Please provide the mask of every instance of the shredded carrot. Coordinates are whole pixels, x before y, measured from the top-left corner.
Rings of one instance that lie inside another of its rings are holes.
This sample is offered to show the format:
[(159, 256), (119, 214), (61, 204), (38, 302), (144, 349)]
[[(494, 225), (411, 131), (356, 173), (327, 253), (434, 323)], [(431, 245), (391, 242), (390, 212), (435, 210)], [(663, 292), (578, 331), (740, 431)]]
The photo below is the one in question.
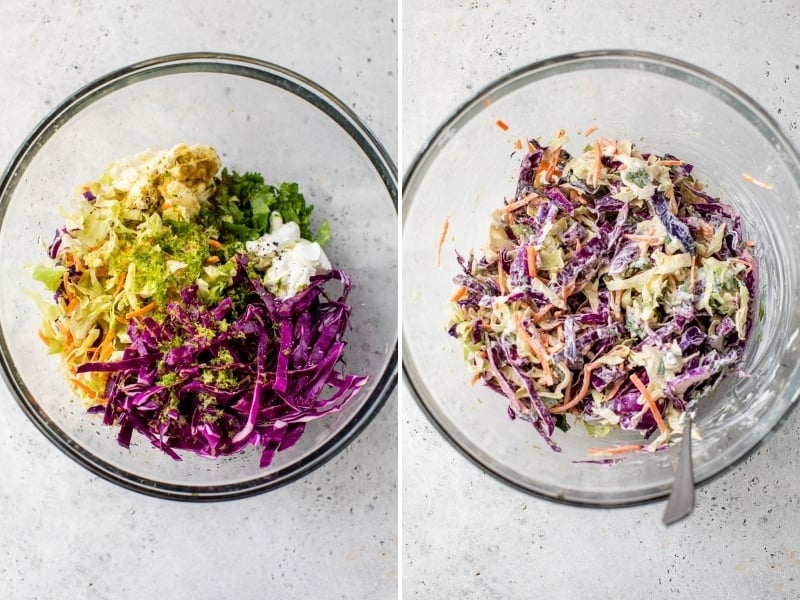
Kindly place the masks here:
[(623, 293), (623, 289), (618, 289), (613, 292), (614, 296), (614, 300), (615, 304), (619, 307), (621, 307), (621, 302)]
[(552, 310), (553, 306), (552, 304), (548, 304), (543, 307), (540, 311), (535, 314), (532, 320), (533, 323), (536, 324), (546, 317), (550, 310)]
[(440, 235), (437, 246), (436, 262), (438, 268), (441, 266), (441, 252), (447, 233), (449, 226), (449, 218), (445, 218)]
[(560, 296), (565, 303), (574, 290), (574, 285), (568, 284), (563, 287), (561, 291)]
[[(544, 153), (541, 161), (533, 178), (533, 182), (550, 183), (553, 175), (558, 173), (557, 165), (561, 154), (561, 149), (562, 148), (550, 145)], [(544, 176), (543, 180), (539, 178), (543, 174)]]
[(646, 446), (639, 444), (627, 444), (629, 445), (624, 445), (606, 448), (591, 448), (587, 449), (587, 454), (591, 456), (614, 455), (640, 451)]
[(504, 206), (500, 211), (502, 213), (509, 213), (528, 204), (535, 196), (534, 194), (529, 194), (519, 200), (513, 202)]
[(669, 201), (669, 206), (670, 210), (673, 215), (677, 216), (678, 212), (678, 206), (677, 201), (674, 194), (674, 187), (669, 187), (665, 193), (665, 195)]
[(44, 344), (49, 347), (51, 342), (50, 341), (41, 330), (40, 328), (38, 331), (37, 329), (37, 333), (39, 337)]
[(110, 357), (113, 351), (113, 344), (102, 345), (99, 349), (98, 359), (101, 363), (107, 361)]
[(209, 239), (207, 243), (211, 247), (215, 249), (220, 249), (224, 246), (218, 241), (214, 239)]
[(563, 413), (580, 403), (589, 392), (591, 377), (591, 373), (598, 365), (591, 363), (583, 367), (583, 383), (577, 395), (573, 398), (567, 401), (565, 396), (565, 402), (549, 409), (551, 413)]
[(481, 378), (482, 374), (481, 372), (477, 372), (472, 375), (472, 376), (469, 381), (469, 386), (474, 386), (477, 381)]
[(571, 370), (568, 374), (568, 382), (565, 389), (564, 396), (563, 404), (568, 404), (571, 402), (572, 394), (572, 374)]
[(664, 195), (668, 199), (670, 212), (677, 217), (679, 210), (678, 203), (676, 199), (673, 187), (669, 187)]
[(746, 260), (737, 257), (733, 257), (728, 259), (729, 262), (737, 264), (740, 264), (744, 266), (747, 272), (751, 271), (753, 267), (752, 263), (751, 263)]
[(586, 206), (588, 202), (578, 191), (574, 189), (569, 189), (569, 197), (570, 201), (574, 204), (578, 204)]
[(500, 289), (501, 295), (505, 295), (507, 289), (506, 282), (506, 274), (503, 265), (502, 255), (501, 257), (498, 257), (497, 266), (498, 264), (498, 284)]
[(536, 264), (537, 258), (537, 252), (534, 246), (529, 245), (526, 246), (527, 262), (528, 274), (531, 279), (535, 279), (537, 276), (537, 268)]
[(509, 127), (502, 119), (497, 119), (496, 124), (501, 130), (506, 131), (510, 128)]
[(635, 234), (623, 234), (623, 237), (632, 241), (645, 243), (649, 245), (655, 245), (661, 243), (661, 238), (657, 236), (653, 235)]
[(78, 255), (74, 254), (73, 256), (75, 264), (76, 270), (79, 272), (83, 272), (85, 269), (83, 264)]
[(102, 342), (103, 344), (108, 343), (112, 341), (116, 334), (116, 328), (109, 326), (109, 327), (104, 337)]
[(583, 136), (586, 137), (590, 136), (593, 133), (599, 129), (595, 126), (593, 126), (588, 128), (583, 131)]
[(602, 152), (599, 140), (594, 140), (595, 161), (593, 177), (593, 182), (595, 186), (599, 185), (600, 178), (602, 166)]
[(148, 313), (153, 310), (156, 306), (155, 302), (153, 301), (137, 310), (129, 312), (124, 317), (129, 320), (135, 318), (146, 315)]
[(746, 240), (744, 243), (745, 246), (749, 248), (752, 248), (756, 246), (756, 242), (753, 240)]
[(466, 296), (467, 292), (467, 288), (464, 286), (460, 286), (459, 288), (450, 299), (451, 302), (456, 302)]
[(522, 148), (522, 142), (520, 139), (516, 139), (514, 143), (514, 148), (518, 150), (521, 150)]
[(112, 326), (110, 326), (99, 347), (98, 348), (99, 355), (101, 360), (105, 360), (111, 353), (113, 349), (113, 340), (116, 334), (116, 329)]
[(118, 279), (117, 285), (114, 292), (114, 296), (118, 295), (122, 290), (124, 288), (126, 276), (126, 272), (123, 271), (119, 276)]
[(559, 320), (561, 316), (559, 312), (554, 314), (552, 319), (548, 322), (539, 324), (537, 324), (539, 330), (549, 332), (557, 328), (559, 324)]
[(71, 383), (76, 387), (80, 389), (91, 397), (95, 398), (99, 395), (97, 392), (86, 385), (77, 378), (73, 377), (74, 378), (70, 378)]
[(204, 264), (208, 265), (212, 265), (220, 262), (220, 260), (219, 256), (213, 255), (211, 255), (205, 259)]
[(540, 175), (544, 172), (546, 178), (548, 177), (547, 172), (547, 159), (544, 155), (539, 164), (533, 178), (534, 185), (536, 183), (541, 183), (540, 179)]
[(742, 179), (748, 182), (763, 188), (769, 190), (773, 189), (774, 185), (770, 183), (759, 180), (750, 175), (746, 173), (742, 173)]
[(527, 146), (529, 152), (533, 152), (535, 149), (535, 145), (534, 147), (533, 143), (528, 140), (526, 140)]
[(69, 274), (67, 270), (65, 270), (62, 278), (64, 289), (68, 296), (70, 295), (70, 292), (68, 288), (69, 278)]
[(128, 326), (128, 322), (124, 319), (118, 315), (115, 315), (114, 317), (117, 322), (124, 326)]
[(659, 429), (662, 434), (667, 432), (667, 428), (664, 422), (657, 405), (654, 399), (647, 388), (635, 373), (630, 375), (630, 380), (642, 395), (648, 407), (654, 418)]
[(73, 296), (67, 305), (65, 309), (65, 314), (69, 315), (79, 306), (80, 302), (79, 298), (77, 296)]
[(624, 382), (624, 379), (620, 379), (615, 383), (614, 383), (606, 395), (607, 400), (614, 398), (621, 388)]
[(680, 160), (662, 159), (664, 160), (658, 160), (655, 164), (662, 166), (679, 166), (685, 164), (684, 161)]
[(670, 288), (673, 293), (677, 291), (678, 286), (677, 279), (673, 274), (670, 274), (667, 278), (670, 284)]
[(537, 344), (527, 330), (526, 330), (521, 321), (517, 321), (517, 331), (520, 336), (531, 349), (533, 351), (540, 363), (545, 376), (545, 381), (546, 385), (553, 385), (553, 375), (549, 363), (549, 358), (544, 350), (541, 346), (541, 343)]

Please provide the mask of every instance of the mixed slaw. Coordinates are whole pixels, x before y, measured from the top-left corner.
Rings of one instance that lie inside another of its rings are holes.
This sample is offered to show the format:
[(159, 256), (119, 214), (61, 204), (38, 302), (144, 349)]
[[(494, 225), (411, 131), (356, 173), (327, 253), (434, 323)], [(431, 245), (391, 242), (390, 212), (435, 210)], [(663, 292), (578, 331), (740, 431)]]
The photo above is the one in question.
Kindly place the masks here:
[(528, 421), (554, 451), (561, 450), (552, 438), (556, 427), (566, 431), (579, 420), (591, 436), (601, 437), (616, 429), (640, 431), (647, 443), (628, 445), (625, 450), (655, 450), (665, 447), (674, 432), (681, 432), (686, 409), (741, 359), (754, 316), (758, 270), (752, 251), (754, 243), (744, 238), (740, 216), (727, 204), (709, 194), (693, 173), (693, 166), (673, 155), (642, 152), (632, 142), (598, 137), (574, 157), (563, 148), (568, 139), (562, 130), (548, 146), (531, 139), (521, 166), (515, 195), (491, 214), (488, 244), (482, 254), (456, 255), (461, 271), (453, 278), (458, 287), (452, 299), (453, 316), (448, 332), (461, 343), (475, 381), (479, 381), (507, 398), (509, 417)]
[(351, 310), (346, 301), (352, 284), (346, 273), (333, 269), (322, 247), (331, 234), (326, 222), (313, 234), (309, 219), (313, 207), (307, 204), (295, 183), (268, 185), (260, 174), (221, 171), (218, 153), (209, 146), (180, 144), (170, 149), (145, 152), (111, 163), (99, 179), (80, 188), (51, 244), (45, 248), (48, 256), (32, 273), (52, 294), (52, 302), (36, 297), (44, 316), (39, 336), (51, 353), (61, 355), (70, 385), (90, 413), (103, 413), (103, 424), (119, 426), (118, 443), (127, 447), (135, 430), (176, 460), (180, 449), (211, 457), (232, 454), (251, 444), (261, 448), (261, 466), (270, 465), (275, 453), (297, 443), (307, 422), (340, 409), (366, 383), (366, 377), (343, 372), (344, 334)]

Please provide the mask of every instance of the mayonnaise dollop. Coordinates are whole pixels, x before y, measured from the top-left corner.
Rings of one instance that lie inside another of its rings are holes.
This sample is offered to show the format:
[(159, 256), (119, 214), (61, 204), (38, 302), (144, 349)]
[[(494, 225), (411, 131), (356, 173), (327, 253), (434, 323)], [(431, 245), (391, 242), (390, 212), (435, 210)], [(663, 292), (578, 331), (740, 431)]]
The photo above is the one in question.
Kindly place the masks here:
[(254, 268), (265, 272), (263, 280), (266, 288), (279, 298), (287, 298), (295, 295), (307, 287), (313, 275), (331, 270), (330, 262), (319, 244), (301, 238), (299, 225), (294, 222), (283, 223), (279, 215), (274, 212), (270, 219), (271, 223), (270, 233), (265, 234), (255, 240), (246, 242), (245, 247), (248, 254), (253, 260)]

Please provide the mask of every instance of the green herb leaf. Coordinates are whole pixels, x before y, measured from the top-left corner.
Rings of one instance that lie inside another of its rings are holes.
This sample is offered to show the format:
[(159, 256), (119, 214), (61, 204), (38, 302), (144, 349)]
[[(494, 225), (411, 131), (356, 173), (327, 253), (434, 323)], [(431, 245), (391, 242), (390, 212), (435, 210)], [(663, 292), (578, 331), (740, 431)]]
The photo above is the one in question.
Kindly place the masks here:
[(243, 241), (256, 238), (269, 231), (270, 214), (275, 210), (280, 214), (284, 222), (292, 221), (298, 223), (302, 238), (312, 241), (328, 240), (330, 234), (328, 225), (324, 222), (315, 236), (310, 229), (310, 217), (314, 206), (307, 204), (296, 183), (283, 183), (276, 187), (265, 183), (263, 176), (257, 173), (249, 172), (242, 174), (224, 169), (216, 179), (216, 191), (210, 202), (211, 206), (205, 217), (207, 226), (219, 226), (223, 235), (222, 242)]
[(558, 414), (554, 416), (554, 418), (556, 427), (562, 431), (567, 432), (570, 428), (567, 418), (565, 414)]
[(651, 183), (651, 178), (647, 172), (644, 168), (640, 168), (635, 170), (626, 172), (624, 177), (627, 181), (632, 183), (639, 188), (643, 188)]

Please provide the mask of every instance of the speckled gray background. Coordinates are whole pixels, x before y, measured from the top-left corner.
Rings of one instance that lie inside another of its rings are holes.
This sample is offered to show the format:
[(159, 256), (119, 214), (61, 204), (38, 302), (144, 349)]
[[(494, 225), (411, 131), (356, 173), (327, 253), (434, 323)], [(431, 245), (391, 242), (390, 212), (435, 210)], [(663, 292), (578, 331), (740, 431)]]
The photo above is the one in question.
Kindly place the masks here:
[[(800, 598), (800, 411), (796, 410), (769, 442), (730, 472), (699, 489), (695, 515), (669, 530), (660, 524), (664, 502), (616, 510), (580, 509), (540, 500), (508, 488), (467, 461), (433, 429), (403, 385), (401, 423), (403, 446), (403, 596), (428, 599), (543, 598), (552, 599), (703, 599)], [(405, 170), (429, 134), (463, 101), (494, 79), (519, 66), (556, 54), (599, 48), (633, 48), (669, 54), (707, 68), (745, 90), (771, 113), (800, 148), (800, 42), (800, 7), (793, 1), (670, 2), (508, 1), (449, 1), (403, 0), (403, 164)]]
[[(322, 468), (295, 483), (265, 495), (227, 503), (196, 505), (157, 500), (130, 492), (95, 477), (62, 454), (27, 421), (4, 386), (0, 386), (0, 599), (101, 599), (114, 600), (163, 597), (176, 599), (347, 598), (395, 598), (397, 586), (397, 421), (396, 394), (354, 444)], [(397, 137), (397, 5), (392, 1), (322, 3), (307, 1), (94, 2), (87, 0), (25, 2), (16, 0), (0, 3), (0, 157), (4, 166), (32, 127), (69, 93), (108, 71), (155, 55), (194, 50), (214, 50), (252, 55), (294, 69), (329, 89), (357, 112), (396, 159)]]

